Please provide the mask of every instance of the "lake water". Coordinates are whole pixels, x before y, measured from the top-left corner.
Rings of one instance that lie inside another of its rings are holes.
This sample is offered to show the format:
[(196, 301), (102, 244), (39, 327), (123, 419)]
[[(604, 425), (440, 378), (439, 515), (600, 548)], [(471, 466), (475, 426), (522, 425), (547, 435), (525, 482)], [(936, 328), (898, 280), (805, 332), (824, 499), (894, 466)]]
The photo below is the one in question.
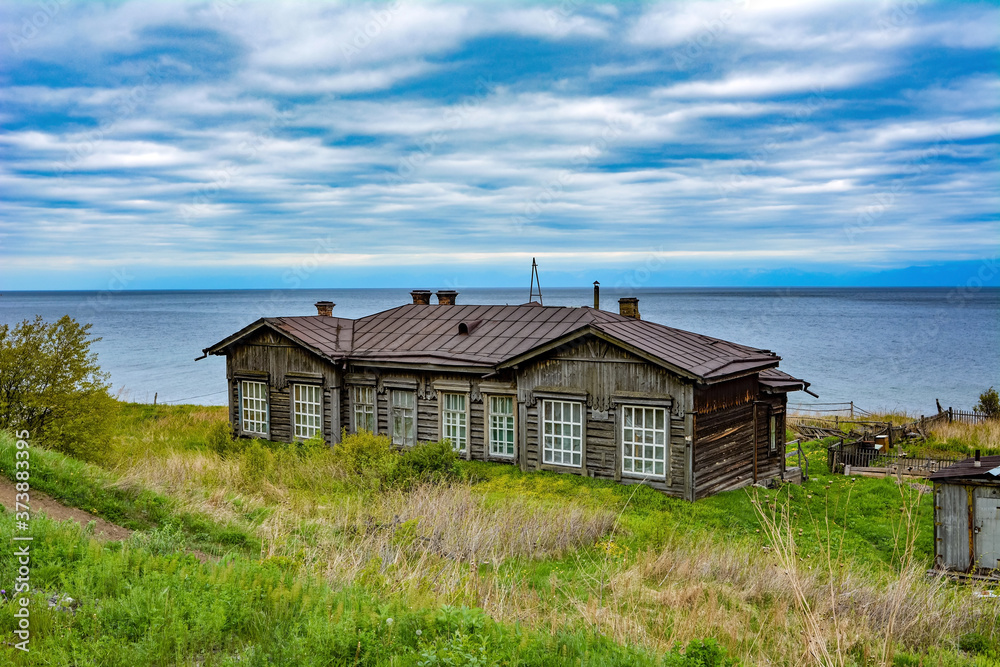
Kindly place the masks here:
[[(703, 289), (646, 288), (620, 292), (604, 290), (602, 307), (616, 311), (618, 296), (638, 296), (643, 319), (771, 350), (782, 356), (781, 369), (811, 382), (819, 400), (800, 392), (791, 395), (790, 403), (854, 402), (867, 410), (893, 409), (928, 415), (935, 411), (935, 398), (947, 406), (970, 408), (984, 389), (1000, 385), (1000, 290), (847, 288)], [(49, 321), (66, 314), (93, 325), (92, 333), (102, 339), (93, 346), (116, 388), (126, 399), (142, 402), (179, 402), (222, 404), (225, 398), (225, 363), (217, 356), (196, 361), (202, 350), (262, 316), (314, 315), (316, 300), (334, 300), (336, 315), (355, 318), (409, 302), (408, 289), (325, 289), (311, 290), (56, 292), (7, 292), (0, 296), (0, 324), (12, 324), (39, 314)], [(463, 289), (459, 303), (516, 304), (528, 300), (524, 289)], [(545, 305), (592, 305), (591, 289), (546, 289)]]

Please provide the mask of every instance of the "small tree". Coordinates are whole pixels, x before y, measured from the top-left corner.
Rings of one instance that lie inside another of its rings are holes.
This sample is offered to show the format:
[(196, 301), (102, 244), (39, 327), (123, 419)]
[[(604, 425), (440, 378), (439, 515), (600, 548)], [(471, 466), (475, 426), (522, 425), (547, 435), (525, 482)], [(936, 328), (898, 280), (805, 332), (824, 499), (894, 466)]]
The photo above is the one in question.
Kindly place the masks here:
[(1000, 396), (995, 388), (991, 387), (979, 395), (979, 403), (975, 406), (975, 410), (984, 414), (990, 418), (996, 418), (1000, 417)]
[(119, 404), (109, 393), (109, 375), (100, 370), (96, 353), (91, 352), (90, 345), (97, 340), (89, 336), (90, 323), (82, 325), (66, 315), (54, 323), (47, 323), (39, 316), (32, 321), (26, 320), (15, 326), (0, 325), (0, 429), (28, 430), (31, 437), (52, 447), (83, 458), (97, 458), (111, 436)]

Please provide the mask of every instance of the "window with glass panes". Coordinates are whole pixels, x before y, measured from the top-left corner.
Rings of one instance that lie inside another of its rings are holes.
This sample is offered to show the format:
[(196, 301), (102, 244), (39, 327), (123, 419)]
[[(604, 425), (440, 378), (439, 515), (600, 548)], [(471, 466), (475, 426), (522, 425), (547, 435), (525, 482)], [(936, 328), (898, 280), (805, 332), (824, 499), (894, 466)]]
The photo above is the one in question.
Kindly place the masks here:
[(467, 445), (467, 427), (466, 394), (444, 393), (442, 397), (442, 420), (443, 438), (448, 439), (454, 450), (464, 452)]
[(543, 400), (542, 405), (542, 446), (544, 463), (577, 467), (582, 465), (583, 404), (578, 402), (550, 400)]
[(394, 444), (408, 446), (415, 444), (415, 392), (403, 390), (391, 390), (391, 422), (392, 440)]
[(294, 384), (293, 389), (293, 409), (295, 438), (308, 438), (321, 431), (322, 405), (322, 387), (313, 385)]
[(489, 396), (489, 453), (494, 456), (506, 456), (513, 457), (515, 453), (515, 433), (514, 400), (513, 396)]
[(637, 406), (624, 406), (622, 426), (623, 457), (622, 464), (624, 473), (643, 474), (658, 476), (665, 476), (666, 464), (667, 420), (666, 409)]
[(268, 408), (267, 385), (263, 382), (243, 380), (240, 384), (240, 413), (243, 432), (268, 436)]
[(355, 386), (353, 390), (354, 416), (354, 428), (356, 432), (364, 430), (375, 433), (375, 392), (374, 387), (366, 386)]
[(773, 413), (769, 419), (769, 448), (771, 454), (777, 451), (777, 423), (776, 417)]

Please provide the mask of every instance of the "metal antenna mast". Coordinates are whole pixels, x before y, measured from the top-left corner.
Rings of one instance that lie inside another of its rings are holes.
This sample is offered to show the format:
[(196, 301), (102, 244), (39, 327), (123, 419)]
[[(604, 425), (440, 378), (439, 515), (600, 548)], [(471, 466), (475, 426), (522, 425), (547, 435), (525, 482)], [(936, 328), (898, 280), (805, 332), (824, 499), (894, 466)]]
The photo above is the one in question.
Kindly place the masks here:
[[(538, 303), (543, 306), (542, 296), (539, 277), (538, 276), (538, 268), (534, 257), (532, 260), (532, 270), (531, 283), (529, 293), (529, 303), (532, 302), (537, 294)], [(536, 292), (536, 284), (537, 286), (537, 293)]]

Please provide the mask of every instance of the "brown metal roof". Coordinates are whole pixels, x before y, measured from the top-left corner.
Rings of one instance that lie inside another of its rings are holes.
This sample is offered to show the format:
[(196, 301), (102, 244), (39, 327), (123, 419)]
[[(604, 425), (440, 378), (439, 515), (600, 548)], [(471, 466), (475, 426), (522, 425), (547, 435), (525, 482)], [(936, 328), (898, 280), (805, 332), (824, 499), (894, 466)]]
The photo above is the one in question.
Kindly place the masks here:
[[(492, 305), (427, 305), (407, 304), (355, 320), (325, 316), (266, 318), (207, 349), (206, 353), (221, 354), (225, 348), (262, 323), (273, 327), (331, 359), (491, 368), (542, 353), (549, 345), (590, 334), (609, 340), (687, 376), (709, 382), (763, 370), (768, 382), (790, 388), (796, 382), (804, 388), (808, 384), (775, 370), (781, 358), (770, 352), (589, 307), (555, 307), (532, 304), (510, 306)], [(470, 333), (460, 333), (459, 324), (466, 324)]]
[(980, 460), (980, 466), (976, 468), (974, 458), (965, 459), (950, 466), (933, 472), (929, 478), (935, 480), (978, 479), (992, 481), (1000, 484), (1000, 454), (991, 456), (982, 456)]
[(763, 369), (759, 374), (759, 380), (760, 384), (774, 391), (781, 392), (804, 390), (808, 391), (809, 383), (805, 381), (794, 377), (776, 368)]

